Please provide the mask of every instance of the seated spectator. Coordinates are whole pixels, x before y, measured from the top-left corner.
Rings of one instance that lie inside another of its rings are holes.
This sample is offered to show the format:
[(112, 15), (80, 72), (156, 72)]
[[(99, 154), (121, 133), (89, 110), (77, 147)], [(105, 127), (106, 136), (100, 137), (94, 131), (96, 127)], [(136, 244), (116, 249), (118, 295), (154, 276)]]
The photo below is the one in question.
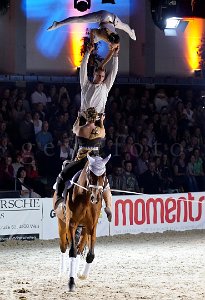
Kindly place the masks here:
[(149, 121), (146, 129), (144, 132), (145, 136), (146, 136), (148, 141), (147, 140), (147, 145), (152, 149), (156, 141), (156, 135), (154, 131), (154, 125), (152, 121)]
[(111, 158), (112, 161), (112, 157), (115, 155), (116, 151), (114, 143), (112, 139), (107, 139), (106, 137), (105, 144), (102, 149), (102, 152), (105, 157), (106, 157), (110, 154), (112, 155)]
[(175, 188), (179, 189), (180, 192), (188, 192), (188, 186), (187, 169), (187, 165), (185, 159), (185, 153), (183, 152), (181, 152), (179, 156), (175, 162), (173, 167), (174, 173), (174, 180)]
[(188, 183), (189, 191), (192, 192), (198, 192), (199, 190), (196, 178), (195, 169), (195, 164), (196, 160), (194, 155), (191, 155), (190, 159), (187, 166)]
[(139, 192), (139, 187), (138, 183), (137, 178), (133, 172), (132, 173), (133, 168), (132, 161), (126, 161), (124, 162), (125, 168), (125, 173), (124, 171), (125, 181), (125, 190), (128, 191)]
[(192, 102), (190, 101), (188, 101), (187, 104), (186, 104), (184, 109), (183, 112), (185, 114), (188, 121), (188, 126), (191, 127), (193, 126), (195, 121), (194, 118), (194, 113), (192, 109)]
[(122, 148), (122, 153), (127, 152), (129, 152), (131, 156), (131, 160), (133, 161), (137, 161), (136, 160), (138, 156), (137, 148), (136, 147), (134, 143), (133, 137), (131, 136), (127, 136), (126, 141), (125, 139), (125, 144)]
[(16, 155), (14, 157), (14, 162), (12, 164), (14, 171), (14, 177), (16, 177), (18, 169), (21, 167), (24, 167), (23, 161), (22, 157), (20, 153), (16, 153)]
[(199, 190), (200, 191), (204, 191), (205, 187), (205, 179), (204, 164), (203, 160), (201, 156), (200, 151), (199, 149), (195, 149), (193, 152), (193, 153), (195, 157), (194, 168), (194, 172), (197, 183)]
[[(126, 186), (126, 181), (125, 177), (123, 173), (123, 168), (120, 166), (115, 166), (113, 171), (112, 174), (108, 175), (108, 179), (110, 186), (111, 189), (121, 190), (125, 190)], [(112, 192), (113, 196), (114, 194), (118, 194), (121, 192)]]
[(23, 110), (24, 108), (25, 112), (31, 112), (31, 109), (29, 101), (27, 99), (27, 93), (26, 89), (22, 89), (19, 91), (19, 95), (18, 98), (22, 100), (23, 106)]
[(55, 172), (55, 169), (52, 162), (55, 154), (55, 148), (53, 144), (53, 138), (52, 134), (48, 131), (49, 127), (48, 121), (44, 121), (42, 125), (42, 129), (36, 136), (36, 141), (38, 150), (36, 154), (37, 156), (38, 164), (39, 168), (39, 172), (41, 176), (46, 176), (49, 172), (50, 176)]
[(30, 186), (30, 182), (28, 178), (26, 173), (26, 169), (23, 167), (21, 168), (19, 168), (17, 173), (16, 188), (19, 192), (20, 190), (20, 196), (24, 198), (40, 197), (40, 195), (39, 195), (33, 191), (33, 190)]
[(144, 172), (148, 170), (148, 168), (150, 157), (150, 152), (148, 151), (143, 151), (141, 155), (137, 158), (136, 169), (135, 174), (136, 172), (137, 176), (139, 176), (143, 174)]
[(36, 136), (36, 140), (38, 149), (43, 152), (45, 148), (46, 145), (53, 142), (53, 138), (51, 133), (48, 131), (49, 127), (49, 125), (47, 121), (44, 121), (42, 125), (42, 129)]
[(0, 122), (0, 140), (5, 137), (8, 138), (7, 127), (7, 123), (5, 121), (1, 121), (3, 122)]
[(16, 140), (16, 143), (20, 144), (20, 146), (24, 143), (30, 142), (30, 143), (34, 144), (35, 142), (35, 135), (34, 126), (32, 120), (31, 113), (27, 112), (25, 115), (25, 116), (24, 120), (20, 122), (19, 126), (19, 130), (20, 142), (18, 138), (18, 140)]
[(155, 96), (154, 101), (154, 102), (156, 109), (157, 112), (161, 112), (161, 109), (165, 107), (169, 107), (167, 106), (169, 105), (167, 96), (164, 90), (165, 89), (162, 89), (158, 90)]
[(74, 150), (72, 149), (70, 145), (70, 141), (68, 137), (63, 139), (61, 145), (59, 147), (59, 155), (61, 163), (62, 165), (63, 161), (67, 160), (71, 160), (73, 155)]
[(45, 108), (42, 103), (37, 103), (35, 107), (35, 113), (36, 111), (39, 115), (40, 120), (43, 121), (47, 120), (47, 112)]
[(54, 107), (55, 109), (58, 104), (59, 95), (57, 91), (56, 85), (51, 85), (49, 88), (47, 97), (48, 103), (47, 101), (47, 106), (53, 109)]
[(40, 82), (38, 83), (37, 83), (35, 91), (31, 94), (31, 103), (34, 110), (35, 110), (38, 103), (41, 103), (45, 108), (48, 100), (44, 92), (44, 84)]
[(36, 136), (42, 129), (42, 119), (41, 121), (40, 116), (38, 112), (34, 112), (33, 116), (33, 120), (32, 120), (33, 122), (35, 134)]
[(170, 161), (167, 154), (163, 154), (160, 160), (160, 170), (161, 182), (162, 192), (165, 193), (169, 193), (173, 188), (173, 174), (172, 174)]
[(32, 150), (32, 146), (33, 147), (31, 143), (26, 143), (22, 145), (22, 150), (21, 154), (22, 158), (22, 163), (23, 161), (24, 166), (27, 165), (31, 164), (31, 163), (34, 159), (34, 154)]
[(12, 164), (12, 157), (8, 155), (5, 156), (5, 157), (1, 159), (0, 164), (0, 188), (4, 190), (14, 189), (14, 170)]
[(11, 112), (11, 117), (13, 121), (14, 121), (17, 126), (18, 126), (19, 123), (24, 119), (26, 111), (25, 110), (23, 106), (23, 101), (20, 99), (18, 97), (14, 104), (14, 106)]
[(12, 157), (14, 152), (14, 148), (12, 144), (7, 137), (3, 137), (0, 141), (0, 158), (3, 157), (10, 156)]
[(148, 170), (141, 174), (139, 178), (139, 183), (141, 192), (147, 194), (157, 194), (161, 193), (161, 182), (160, 178), (155, 169), (155, 162), (151, 161), (148, 165)]
[(10, 119), (10, 110), (9, 103), (7, 99), (4, 98), (0, 100), (0, 112), (2, 116), (4, 121), (9, 121)]

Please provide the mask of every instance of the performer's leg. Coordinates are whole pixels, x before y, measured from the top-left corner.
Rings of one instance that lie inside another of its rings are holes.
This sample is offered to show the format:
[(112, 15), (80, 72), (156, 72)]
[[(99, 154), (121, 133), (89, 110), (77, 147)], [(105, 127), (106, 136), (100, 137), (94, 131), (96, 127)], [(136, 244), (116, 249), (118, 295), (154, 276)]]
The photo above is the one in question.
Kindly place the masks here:
[(117, 28), (124, 31), (129, 35), (131, 39), (136, 40), (136, 37), (134, 29), (131, 29), (129, 25), (125, 23), (124, 23), (116, 16), (115, 20), (115, 24), (114, 24), (116, 28)]
[(105, 206), (105, 211), (107, 215), (108, 221), (111, 222), (112, 218), (112, 195), (110, 189), (111, 188), (107, 188), (103, 193), (103, 198), (105, 202), (106, 208)]
[(62, 20), (58, 22), (56, 21), (53, 22), (52, 26), (50, 26), (47, 30), (49, 31), (54, 30), (58, 28), (67, 24), (76, 23), (94, 23), (99, 22), (99, 16), (98, 12), (92, 12), (94, 13), (90, 13), (80, 16), (70, 17)]
[(65, 182), (73, 177), (79, 170), (83, 169), (87, 160), (87, 157), (86, 157), (81, 160), (77, 161), (74, 161), (70, 163), (62, 170), (57, 178), (56, 185), (56, 189), (57, 201), (59, 201), (63, 199), (63, 197), (62, 195), (64, 191), (65, 186)]

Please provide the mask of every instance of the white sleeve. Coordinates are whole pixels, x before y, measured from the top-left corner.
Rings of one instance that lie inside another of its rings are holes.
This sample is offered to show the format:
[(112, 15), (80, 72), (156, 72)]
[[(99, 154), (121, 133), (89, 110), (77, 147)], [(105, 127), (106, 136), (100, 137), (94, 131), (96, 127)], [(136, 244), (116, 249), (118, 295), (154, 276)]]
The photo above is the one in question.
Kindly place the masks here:
[(80, 84), (82, 89), (83, 87), (86, 83), (88, 81), (87, 72), (87, 67), (88, 61), (90, 54), (91, 53), (86, 52), (81, 63), (80, 70)]
[(106, 86), (108, 91), (110, 91), (111, 88), (115, 80), (118, 70), (118, 57), (113, 56), (111, 68), (111, 70), (107, 77), (105, 81)]

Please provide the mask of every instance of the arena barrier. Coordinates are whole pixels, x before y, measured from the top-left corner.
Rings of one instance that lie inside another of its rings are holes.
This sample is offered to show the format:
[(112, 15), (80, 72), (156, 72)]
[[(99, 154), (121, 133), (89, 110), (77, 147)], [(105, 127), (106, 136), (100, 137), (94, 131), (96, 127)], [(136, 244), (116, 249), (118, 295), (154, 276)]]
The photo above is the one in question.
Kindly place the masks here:
[[(112, 206), (113, 216), (112, 223), (109, 223), (103, 209), (100, 216), (97, 231), (97, 236), (105, 236), (131, 233), (130, 234), (161, 232), (169, 230), (176, 231), (180, 231), (198, 229), (205, 229), (205, 192), (191, 193), (164, 194), (158, 195), (131, 195), (113, 196)], [(52, 207), (52, 198), (13, 198), (9, 199), (0, 199), (0, 242), (8, 239), (23, 240), (43, 239), (44, 240), (58, 238), (57, 223), (57, 219)]]

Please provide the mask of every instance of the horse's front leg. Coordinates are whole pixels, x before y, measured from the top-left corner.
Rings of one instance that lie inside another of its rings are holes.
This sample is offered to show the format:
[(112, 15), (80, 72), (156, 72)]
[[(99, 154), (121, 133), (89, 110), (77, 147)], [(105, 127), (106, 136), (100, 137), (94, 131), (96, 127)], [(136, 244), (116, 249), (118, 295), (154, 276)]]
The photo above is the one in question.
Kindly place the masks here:
[(75, 281), (78, 265), (77, 250), (77, 249), (75, 241), (75, 235), (76, 229), (78, 224), (77, 224), (71, 219), (69, 224), (70, 240), (69, 260), (69, 281), (68, 283), (69, 291), (75, 291), (75, 286), (76, 288)]
[(66, 273), (67, 271), (66, 254), (67, 245), (66, 230), (66, 224), (62, 220), (58, 218), (58, 223), (59, 239), (60, 251), (61, 249), (60, 259), (59, 274), (62, 275), (62, 273)]
[(93, 229), (90, 236), (89, 243), (89, 250), (86, 257), (86, 262), (84, 266), (84, 269), (82, 273), (79, 277), (81, 279), (86, 279), (88, 276), (90, 272), (91, 266), (95, 256), (94, 251), (95, 244), (96, 240), (96, 232), (97, 224), (96, 224)]

